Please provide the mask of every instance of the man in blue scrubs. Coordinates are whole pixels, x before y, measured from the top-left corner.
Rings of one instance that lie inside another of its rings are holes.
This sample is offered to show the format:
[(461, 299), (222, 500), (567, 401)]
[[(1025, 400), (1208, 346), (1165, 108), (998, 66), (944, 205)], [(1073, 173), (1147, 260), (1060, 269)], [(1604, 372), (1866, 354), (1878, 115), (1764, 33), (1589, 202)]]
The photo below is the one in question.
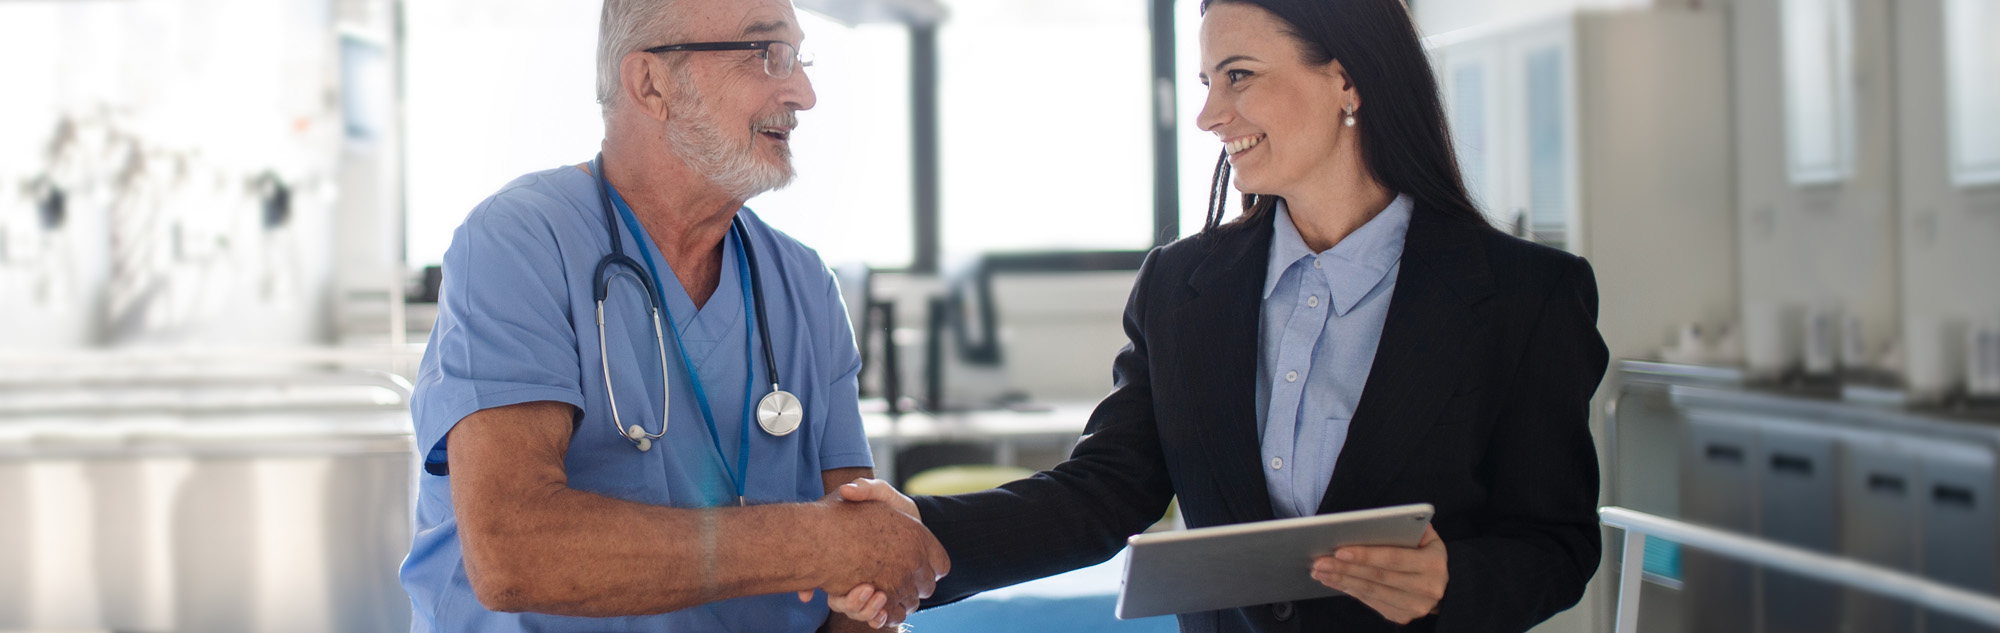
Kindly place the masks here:
[[(420, 371), (413, 409), (422, 462), (416, 536), (400, 577), (414, 604), (414, 631), (797, 631), (883, 624), (915, 607), (950, 565), (940, 546), (916, 520), (880, 502), (844, 502), (828, 496), (838, 485), (873, 474), (856, 402), (858, 355), (834, 279), (816, 253), (765, 224), (742, 203), (790, 181), (788, 135), (815, 97), (796, 51), (803, 36), (788, 0), (606, 0), (598, 56), (598, 89), (607, 124), (601, 160), (524, 175), (476, 207), (460, 226), (445, 257), (440, 313)], [(754, 421), (754, 403), (772, 391), (771, 373), (803, 403), (803, 420), (793, 432), (769, 431)], [(867, 624), (828, 616), (823, 590), (842, 596), (862, 583), (882, 588), (889, 607)], [(614, 240), (645, 274), (612, 275), (600, 317), (593, 285)], [(643, 283), (652, 284), (663, 305), (658, 339)], [(751, 295), (751, 267), (761, 281), (761, 310)], [(757, 324), (768, 324), (770, 363)], [(610, 199), (616, 221), (607, 222), (603, 197)]]

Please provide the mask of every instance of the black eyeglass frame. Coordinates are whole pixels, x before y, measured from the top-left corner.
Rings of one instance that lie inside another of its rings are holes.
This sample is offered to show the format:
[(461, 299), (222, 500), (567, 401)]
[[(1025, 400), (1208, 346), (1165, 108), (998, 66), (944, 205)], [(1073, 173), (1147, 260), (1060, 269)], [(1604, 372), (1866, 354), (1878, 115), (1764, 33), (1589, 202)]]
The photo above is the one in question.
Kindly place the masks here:
[(756, 50), (765, 62), (764, 66), (767, 76), (777, 79), (789, 78), (791, 71), (780, 76), (772, 66), (776, 62), (770, 53), (771, 47), (781, 45), (792, 49), (791, 66), (793, 72), (800, 68), (807, 68), (813, 66), (813, 60), (796, 46), (788, 42), (780, 40), (759, 40), (755, 41), (736, 41), (702, 42), (664, 45), (643, 49), (643, 52), (655, 54), (670, 52), (698, 52)]

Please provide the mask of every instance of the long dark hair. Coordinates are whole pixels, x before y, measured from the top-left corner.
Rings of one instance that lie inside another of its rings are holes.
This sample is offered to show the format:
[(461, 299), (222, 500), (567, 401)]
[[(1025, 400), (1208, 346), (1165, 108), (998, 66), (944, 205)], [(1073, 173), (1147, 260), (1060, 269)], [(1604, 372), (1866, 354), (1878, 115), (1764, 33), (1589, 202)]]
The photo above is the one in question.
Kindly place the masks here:
[[(1215, 3), (1249, 4), (1268, 11), (1287, 25), (1287, 34), (1301, 47), (1305, 63), (1318, 66), (1338, 59), (1358, 91), (1365, 96), (1366, 109), (1356, 113), (1363, 163), (1378, 183), (1393, 191), (1410, 196), (1418, 210), (1454, 221), (1491, 227), (1469, 197), (1455, 156), (1437, 82), (1410, 15), (1401, 0), (1201, 0), (1202, 15)], [(1204, 232), (1222, 228), (1231, 170), (1225, 150), (1216, 167)], [(1253, 226), (1274, 212), (1277, 196), (1243, 194), (1241, 216), (1228, 225)]]

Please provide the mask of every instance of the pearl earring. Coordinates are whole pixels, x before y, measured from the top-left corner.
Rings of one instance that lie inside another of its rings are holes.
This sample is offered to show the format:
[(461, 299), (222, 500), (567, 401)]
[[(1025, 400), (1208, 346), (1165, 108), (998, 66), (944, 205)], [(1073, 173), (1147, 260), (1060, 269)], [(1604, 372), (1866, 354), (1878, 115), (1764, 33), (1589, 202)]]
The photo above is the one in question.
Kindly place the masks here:
[(1354, 116), (1355, 107), (1351, 102), (1344, 107), (1345, 118), (1343, 123), (1347, 127), (1352, 127), (1356, 125), (1356, 120)]

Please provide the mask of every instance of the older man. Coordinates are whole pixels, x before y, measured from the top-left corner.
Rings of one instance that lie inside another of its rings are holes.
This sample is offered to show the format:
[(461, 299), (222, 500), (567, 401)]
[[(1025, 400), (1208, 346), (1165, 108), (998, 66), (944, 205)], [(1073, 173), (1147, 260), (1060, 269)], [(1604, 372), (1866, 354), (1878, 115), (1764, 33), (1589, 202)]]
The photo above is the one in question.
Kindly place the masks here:
[(803, 34), (787, 0), (606, 0), (598, 54), (598, 90), (607, 128), (599, 160), (522, 176), (474, 209), (456, 232), (445, 260), (440, 314), (421, 368), (413, 407), (424, 470), (417, 513), (418, 533), (401, 575), (415, 607), (415, 631), (810, 631), (830, 622), (821, 589), (841, 595), (864, 583), (885, 588), (894, 614), (906, 614), (949, 567), (943, 551), (918, 522), (886, 505), (821, 499), (838, 485), (873, 473), (856, 403), (857, 353), (834, 279), (814, 252), (763, 223), (743, 202), (790, 181), (788, 136), (815, 97), (796, 51)]

